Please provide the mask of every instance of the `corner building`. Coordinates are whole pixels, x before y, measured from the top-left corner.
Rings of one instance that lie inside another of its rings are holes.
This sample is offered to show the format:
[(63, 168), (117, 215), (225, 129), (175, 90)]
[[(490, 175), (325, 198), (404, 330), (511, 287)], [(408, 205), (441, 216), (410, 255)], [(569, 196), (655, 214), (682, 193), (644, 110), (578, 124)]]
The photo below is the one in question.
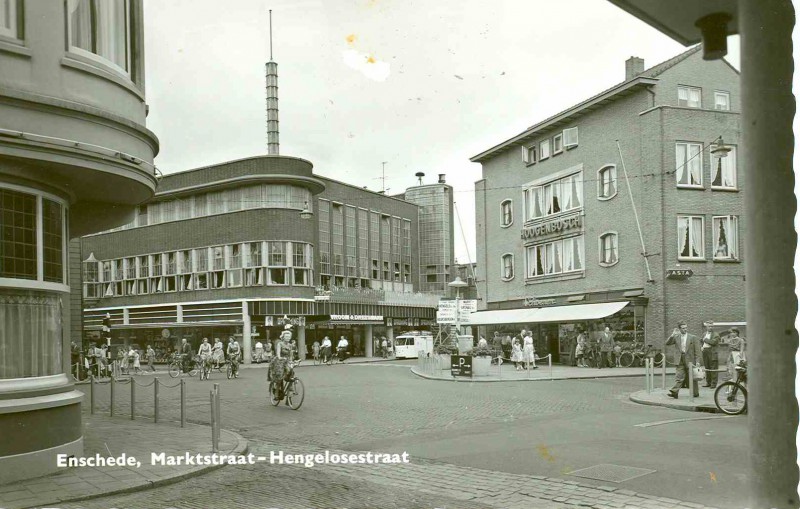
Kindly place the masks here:
[(143, 349), (150, 343), (163, 361), (186, 338), (196, 350), (203, 338), (237, 338), (249, 353), (257, 341), (274, 341), (286, 322), (297, 325), (296, 336), (302, 355), (327, 334), (334, 343), (343, 335), (350, 340), (352, 354), (372, 355), (375, 334), (391, 336), (405, 327), (430, 326), (436, 306), (429, 296), (414, 294), (418, 271), (416, 259), (418, 210), (415, 205), (313, 174), (311, 162), (295, 157), (268, 154), (167, 175), (161, 179), (156, 197), (140, 207), (136, 219), (124, 227), (83, 238), (81, 245), (85, 341), (97, 340), (106, 313), (111, 317), (112, 347), (125, 345)]
[(69, 276), (69, 265), (80, 261), (77, 244), (69, 240), (129, 222), (137, 204), (152, 198), (157, 184), (152, 162), (158, 151), (158, 138), (144, 126), (146, 114), (143, 42), (143, 8), (141, 0), (106, 2), (87, 0), (44, 2), (0, 0), (0, 437), (0, 484), (56, 471), (55, 454), (83, 455), (83, 433), (81, 410), (83, 396), (71, 382), (71, 312), (81, 301), (70, 298), (76, 284)]
[(691, 332), (700, 333), (704, 320), (714, 320), (720, 333), (735, 325), (745, 332), (744, 262), (747, 254), (742, 252), (744, 170), (739, 163), (740, 101), (738, 72), (725, 61), (704, 62), (698, 46), (645, 71), (643, 59), (633, 57), (627, 61), (625, 81), (541, 122), (470, 159), (482, 163), (483, 177), (476, 185), (478, 264), (484, 279), (478, 282), (483, 299), (473, 321), (486, 334), (533, 329), (537, 355), (552, 354), (555, 362), (572, 363), (578, 326), (595, 336), (608, 324), (615, 332), (617, 342), (642, 341), (660, 348), (679, 320), (686, 321)]

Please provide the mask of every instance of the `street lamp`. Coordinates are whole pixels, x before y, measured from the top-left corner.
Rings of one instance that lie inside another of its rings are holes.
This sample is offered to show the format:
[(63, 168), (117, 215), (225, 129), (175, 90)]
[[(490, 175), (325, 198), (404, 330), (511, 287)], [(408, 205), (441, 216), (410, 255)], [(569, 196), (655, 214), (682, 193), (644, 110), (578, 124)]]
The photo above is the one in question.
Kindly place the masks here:
[(300, 215), (301, 219), (305, 220), (309, 219), (313, 216), (313, 212), (309, 209), (307, 200), (304, 204), (304, 208), (301, 210)]
[(721, 136), (711, 145), (710, 152), (714, 157), (721, 158), (725, 158), (731, 150), (731, 147), (725, 145), (722, 136)]
[(456, 332), (456, 343), (458, 343), (458, 337), (461, 332), (460, 318), (461, 320), (460, 311), (460, 290), (468, 286), (466, 282), (462, 281), (459, 276), (456, 276), (454, 280), (447, 285), (451, 288), (454, 288), (456, 291), (456, 300), (455, 298), (456, 306), (455, 324)]

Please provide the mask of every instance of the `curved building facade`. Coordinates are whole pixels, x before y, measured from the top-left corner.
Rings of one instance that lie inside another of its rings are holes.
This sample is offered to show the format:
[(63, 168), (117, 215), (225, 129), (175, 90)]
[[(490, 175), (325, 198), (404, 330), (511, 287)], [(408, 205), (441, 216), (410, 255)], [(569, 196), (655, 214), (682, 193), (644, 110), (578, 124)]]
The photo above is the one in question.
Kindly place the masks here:
[(142, 4), (140, 0), (45, 2), (0, 0), (0, 117), (0, 435), (0, 483), (47, 473), (55, 469), (54, 453), (81, 454), (83, 450), (81, 412), (82, 395), (70, 384), (70, 327), (69, 239), (122, 224), (132, 218), (138, 203), (152, 198), (157, 183), (152, 162), (159, 146), (156, 136), (145, 128), (145, 116)]

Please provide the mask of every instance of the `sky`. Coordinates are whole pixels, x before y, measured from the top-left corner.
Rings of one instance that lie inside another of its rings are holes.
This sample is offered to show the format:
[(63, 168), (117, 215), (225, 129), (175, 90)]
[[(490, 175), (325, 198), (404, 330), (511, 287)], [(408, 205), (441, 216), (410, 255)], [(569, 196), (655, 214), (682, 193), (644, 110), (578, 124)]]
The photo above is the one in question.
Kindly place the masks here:
[[(161, 146), (155, 165), (166, 174), (266, 153), (265, 63), (270, 59), (269, 13), (272, 9), (272, 55), (279, 72), (280, 154), (310, 160), (316, 174), (394, 195), (418, 183), (414, 173), (425, 172), (424, 183), (435, 183), (440, 173), (453, 188), (456, 205), (455, 251), (458, 262), (475, 261), (474, 182), (481, 178), (481, 166), (469, 158), (517, 134), (536, 123), (624, 80), (624, 61), (632, 56), (642, 57), (648, 68), (687, 49), (604, 0), (493, 0), (427, 0), (235, 0), (224, 2), (206, 0), (145, 2), (146, 95), (150, 110), (146, 125), (158, 135)], [(738, 68), (738, 37), (731, 37), (729, 60)]]

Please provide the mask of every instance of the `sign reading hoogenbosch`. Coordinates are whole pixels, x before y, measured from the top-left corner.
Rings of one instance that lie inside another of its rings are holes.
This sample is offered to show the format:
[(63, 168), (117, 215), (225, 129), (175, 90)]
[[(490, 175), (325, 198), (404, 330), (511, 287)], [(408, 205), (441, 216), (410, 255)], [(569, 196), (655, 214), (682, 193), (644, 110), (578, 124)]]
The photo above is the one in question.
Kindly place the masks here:
[(564, 230), (575, 228), (579, 228), (581, 225), (581, 216), (579, 215), (572, 216), (545, 222), (528, 228), (524, 228), (521, 233), (521, 238), (524, 240), (532, 239), (538, 236), (553, 233), (557, 233)]

